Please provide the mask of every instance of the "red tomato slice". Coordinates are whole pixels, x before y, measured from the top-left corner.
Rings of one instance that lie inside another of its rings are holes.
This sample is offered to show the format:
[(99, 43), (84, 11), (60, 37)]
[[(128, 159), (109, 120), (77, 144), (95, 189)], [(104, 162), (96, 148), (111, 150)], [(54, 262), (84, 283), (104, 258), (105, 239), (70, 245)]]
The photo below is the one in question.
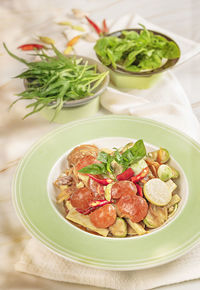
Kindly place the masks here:
[(135, 195), (134, 196), (130, 195), (123, 195), (117, 203), (117, 207), (120, 214), (120, 216), (124, 217), (129, 218), (134, 222), (139, 222), (145, 218), (147, 214), (148, 210), (148, 205), (145, 199), (139, 196)]
[(92, 193), (91, 190), (85, 187), (78, 189), (72, 194), (71, 199), (71, 203), (73, 207), (84, 210), (88, 208), (91, 201), (93, 201), (94, 198)]
[(110, 226), (115, 223), (116, 217), (116, 211), (115, 207), (110, 204), (107, 204), (97, 209), (89, 215), (91, 221), (93, 225), (99, 228), (106, 228)]
[(137, 189), (134, 183), (129, 181), (118, 181), (112, 186), (111, 191), (111, 195), (113, 199), (118, 199), (123, 195), (136, 195), (137, 191)]

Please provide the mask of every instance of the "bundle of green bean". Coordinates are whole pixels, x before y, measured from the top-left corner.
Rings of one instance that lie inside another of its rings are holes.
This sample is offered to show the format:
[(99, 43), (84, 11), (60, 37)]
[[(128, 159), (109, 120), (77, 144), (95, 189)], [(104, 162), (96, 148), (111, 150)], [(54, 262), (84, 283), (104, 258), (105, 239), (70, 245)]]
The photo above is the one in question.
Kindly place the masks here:
[(25, 99), (34, 100), (34, 102), (26, 106), (26, 108), (32, 108), (32, 111), (23, 117), (25, 118), (34, 113), (38, 112), (47, 106), (55, 110), (54, 119), (57, 114), (62, 108), (65, 101), (68, 101), (80, 99), (93, 95), (96, 89), (104, 79), (109, 72), (98, 73), (95, 65), (88, 65), (87, 60), (84, 64), (82, 58), (78, 59), (74, 57), (68, 58), (58, 51), (55, 46), (51, 46), (56, 56), (50, 56), (43, 52), (33, 54), (40, 57), (41, 60), (37, 62), (28, 62), (24, 59), (20, 58), (9, 51), (5, 44), (3, 44), (9, 55), (28, 66), (28, 70), (15, 77), (27, 80), (27, 89), (17, 95), (20, 96), (12, 105), (19, 100)]

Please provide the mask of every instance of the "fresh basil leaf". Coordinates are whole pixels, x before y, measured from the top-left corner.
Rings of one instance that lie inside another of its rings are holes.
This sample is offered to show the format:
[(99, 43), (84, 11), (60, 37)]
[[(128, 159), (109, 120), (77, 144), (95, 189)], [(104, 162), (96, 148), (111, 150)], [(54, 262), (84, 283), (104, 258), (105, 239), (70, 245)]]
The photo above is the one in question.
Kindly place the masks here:
[(103, 163), (99, 163), (95, 164), (92, 164), (85, 167), (79, 170), (80, 173), (89, 174), (97, 175), (100, 174), (106, 174), (107, 170), (105, 164)]
[(142, 159), (146, 154), (146, 149), (145, 147), (142, 139), (141, 139), (136, 142), (135, 143), (132, 147), (126, 150), (122, 155), (123, 162), (124, 167), (127, 167), (133, 163), (134, 163)]
[(102, 162), (105, 163), (107, 163), (109, 154), (105, 152), (101, 151), (100, 153), (99, 151), (98, 158), (97, 159)]

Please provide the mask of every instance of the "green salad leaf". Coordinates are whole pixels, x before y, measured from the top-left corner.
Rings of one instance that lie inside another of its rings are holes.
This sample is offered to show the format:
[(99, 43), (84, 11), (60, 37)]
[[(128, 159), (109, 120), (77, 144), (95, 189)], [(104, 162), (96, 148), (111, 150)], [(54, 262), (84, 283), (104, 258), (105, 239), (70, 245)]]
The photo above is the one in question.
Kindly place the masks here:
[(31, 100), (34, 102), (25, 107), (29, 108), (33, 110), (24, 117), (25, 118), (35, 113), (40, 111), (47, 106), (51, 109), (55, 109), (54, 119), (59, 111), (61, 110), (65, 101), (69, 101), (81, 99), (93, 95), (96, 89), (104, 79), (108, 73), (108, 72), (99, 73), (95, 65), (89, 65), (86, 60), (85, 64), (82, 58), (68, 57), (64, 56), (53, 44), (52, 49), (55, 55), (51, 56), (48, 55), (43, 51), (32, 55), (40, 57), (40, 61), (28, 62), (10, 52), (4, 43), (4, 47), (10, 56), (23, 63), (29, 68), (17, 76), (16, 77), (27, 81), (27, 88), (22, 92), (18, 94), (19, 97), (11, 106), (18, 101), (24, 99)]
[(140, 25), (144, 28), (138, 33), (135, 31), (123, 31), (120, 37), (110, 36), (106, 36), (99, 39), (96, 43), (94, 48), (99, 58), (105, 66), (112, 66), (115, 70), (117, 67), (121, 67), (128, 71), (137, 72), (159, 68), (163, 63), (164, 59), (174, 59), (180, 57), (180, 50), (176, 43), (172, 41), (168, 41), (165, 37), (155, 34), (152, 32), (147, 30), (144, 25)]

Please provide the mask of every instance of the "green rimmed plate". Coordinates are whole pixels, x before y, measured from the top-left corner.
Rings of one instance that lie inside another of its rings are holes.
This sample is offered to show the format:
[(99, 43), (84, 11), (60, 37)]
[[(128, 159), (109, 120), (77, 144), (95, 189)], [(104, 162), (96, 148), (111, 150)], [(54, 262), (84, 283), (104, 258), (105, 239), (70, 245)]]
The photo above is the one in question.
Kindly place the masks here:
[[(50, 249), (64, 257), (91, 266), (113, 270), (127, 270), (148, 268), (166, 263), (177, 258), (185, 253), (198, 242), (200, 234), (199, 216), (200, 204), (199, 181), (198, 173), (200, 161), (200, 146), (193, 140), (179, 132), (162, 124), (146, 119), (124, 116), (115, 116), (100, 117), (74, 122), (63, 126), (53, 131), (32, 147), (21, 162), (18, 168), (13, 185), (13, 198), (15, 207), (21, 220), (30, 233)], [(53, 204), (48, 191), (48, 180), (54, 166), (61, 156), (73, 147), (81, 143), (85, 143), (89, 140), (106, 138), (108, 137), (142, 139), (153, 146), (166, 147), (182, 169), (188, 182), (189, 190), (187, 200), (178, 215), (165, 226), (154, 232), (140, 237), (121, 239), (104, 238), (86, 233), (65, 221)]]

